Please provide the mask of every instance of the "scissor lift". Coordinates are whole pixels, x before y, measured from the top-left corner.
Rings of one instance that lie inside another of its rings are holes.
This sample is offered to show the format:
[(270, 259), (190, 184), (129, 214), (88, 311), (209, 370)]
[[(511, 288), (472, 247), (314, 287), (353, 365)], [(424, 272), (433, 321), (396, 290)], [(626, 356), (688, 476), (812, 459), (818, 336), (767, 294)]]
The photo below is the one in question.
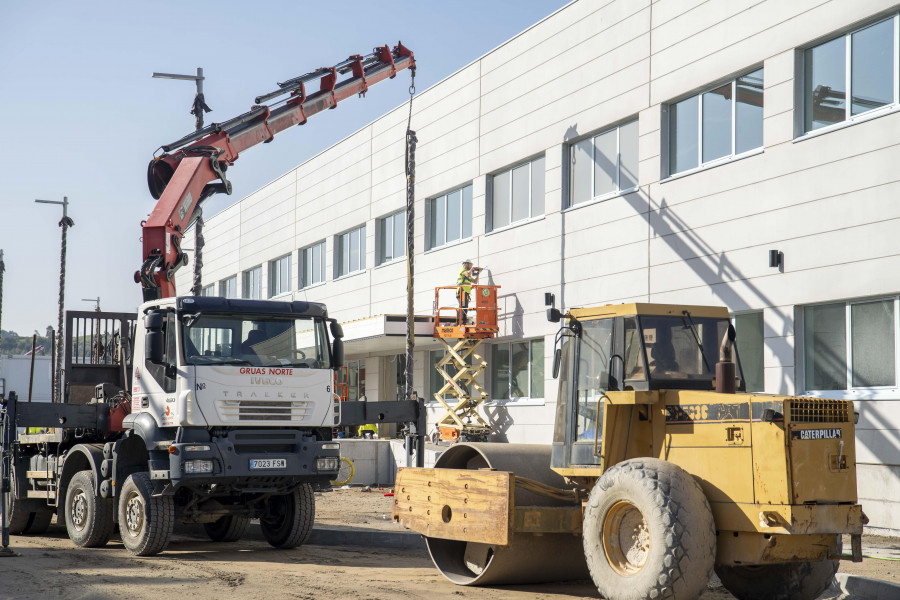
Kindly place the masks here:
[[(487, 362), (476, 352), (484, 340), (491, 338), (498, 332), (497, 303), (497, 291), (500, 286), (492, 285), (472, 285), (471, 304), (467, 312), (475, 316), (471, 321), (463, 318), (463, 309), (457, 297), (459, 286), (445, 286), (435, 288), (433, 336), (444, 346), (445, 355), (434, 367), (446, 383), (433, 395), (435, 399), (447, 412), (435, 423), (441, 440), (450, 441), (483, 439), (490, 431), (492, 426), (477, 412), (478, 406), (489, 396), (477, 379), (487, 366)], [(448, 298), (453, 298), (453, 305), (444, 305)], [(444, 398), (445, 394), (452, 397), (449, 401)]]

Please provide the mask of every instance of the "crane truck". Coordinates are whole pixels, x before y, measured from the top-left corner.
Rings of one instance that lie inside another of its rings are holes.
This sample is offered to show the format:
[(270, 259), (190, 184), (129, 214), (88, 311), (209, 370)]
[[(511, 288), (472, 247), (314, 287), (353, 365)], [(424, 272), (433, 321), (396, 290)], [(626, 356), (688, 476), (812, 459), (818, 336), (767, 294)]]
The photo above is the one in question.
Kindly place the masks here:
[[(327, 485), (340, 469), (339, 443), (332, 440), (332, 428), (340, 422), (340, 403), (334, 401), (334, 371), (343, 363), (342, 329), (321, 303), (176, 296), (174, 272), (188, 263), (180, 241), (205, 200), (217, 193), (232, 193), (225, 171), (243, 152), (353, 95), (365, 93), (369, 86), (416, 66), (412, 52), (398, 42), (283, 82), (275, 91), (259, 96), (250, 111), (226, 122), (212, 124), (164, 146), (148, 165), (148, 186), (157, 203), (143, 226), (143, 263), (135, 276), (145, 300), (136, 313), (67, 313), (64, 400), (57, 404), (18, 403), (13, 393), (5, 401), (6, 447), (11, 447), (11, 476), (4, 480), (7, 525), (13, 534), (44, 532), (55, 513), (77, 547), (105, 546), (117, 525), (126, 549), (138, 556), (154, 555), (167, 547), (176, 521), (202, 524), (212, 541), (235, 541), (244, 534), (252, 518), (258, 518), (263, 535), (274, 547), (293, 548), (307, 540), (314, 521), (314, 485)], [(307, 85), (317, 82), (319, 88), (307, 94)]]
[(861, 561), (861, 535), (866, 518), (857, 499), (854, 434), (856, 415), (851, 401), (747, 393), (735, 347), (735, 333), (726, 308), (637, 303), (568, 310), (548, 309), (548, 320), (562, 323), (555, 342), (553, 372), (559, 383), (552, 445), (477, 443), (458, 444), (441, 453), (432, 469), (402, 468), (396, 477), (393, 520), (424, 536), (434, 565), (452, 582), (462, 585), (492, 585), (590, 578), (607, 600), (697, 599), (715, 571), (724, 586), (740, 600), (814, 600), (828, 587), (842, 555), (841, 535), (850, 535), (853, 561)]

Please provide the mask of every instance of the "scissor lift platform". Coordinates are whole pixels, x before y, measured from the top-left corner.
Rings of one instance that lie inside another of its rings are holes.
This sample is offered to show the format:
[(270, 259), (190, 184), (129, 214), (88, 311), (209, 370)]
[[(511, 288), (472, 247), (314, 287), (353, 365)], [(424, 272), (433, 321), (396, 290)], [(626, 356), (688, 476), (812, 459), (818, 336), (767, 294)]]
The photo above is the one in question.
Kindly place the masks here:
[[(476, 379), (488, 365), (477, 351), (484, 340), (491, 338), (498, 332), (497, 303), (497, 291), (500, 286), (490, 285), (472, 285), (471, 298), (475, 305), (465, 310), (458, 299), (459, 286), (444, 286), (435, 289), (434, 313), (434, 336), (444, 347), (445, 355), (434, 367), (446, 382), (434, 395), (435, 400), (443, 406), (446, 412), (436, 423), (441, 440), (482, 439), (491, 431), (491, 426), (477, 411), (478, 406), (489, 396)], [(442, 305), (442, 301), (452, 296), (455, 301), (452, 305)], [(463, 311), (474, 314), (474, 318), (468, 318)], [(451, 396), (448, 402), (444, 395)]]

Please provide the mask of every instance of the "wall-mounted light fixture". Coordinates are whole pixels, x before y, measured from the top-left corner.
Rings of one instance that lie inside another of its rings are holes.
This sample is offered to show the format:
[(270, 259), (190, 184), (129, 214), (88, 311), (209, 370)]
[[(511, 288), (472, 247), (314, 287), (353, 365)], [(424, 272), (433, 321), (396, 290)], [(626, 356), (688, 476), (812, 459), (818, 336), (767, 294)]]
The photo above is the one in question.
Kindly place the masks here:
[(784, 261), (784, 256), (782, 252), (776, 249), (774, 249), (769, 251), (769, 267), (776, 268), (783, 267)]

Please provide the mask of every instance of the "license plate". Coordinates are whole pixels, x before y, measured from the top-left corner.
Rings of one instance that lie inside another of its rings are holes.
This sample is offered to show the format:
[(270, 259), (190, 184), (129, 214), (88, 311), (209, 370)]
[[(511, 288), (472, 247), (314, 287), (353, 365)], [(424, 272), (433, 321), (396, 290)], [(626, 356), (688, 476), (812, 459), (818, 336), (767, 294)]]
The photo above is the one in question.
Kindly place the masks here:
[(276, 469), (286, 469), (286, 459), (250, 459), (250, 470)]

